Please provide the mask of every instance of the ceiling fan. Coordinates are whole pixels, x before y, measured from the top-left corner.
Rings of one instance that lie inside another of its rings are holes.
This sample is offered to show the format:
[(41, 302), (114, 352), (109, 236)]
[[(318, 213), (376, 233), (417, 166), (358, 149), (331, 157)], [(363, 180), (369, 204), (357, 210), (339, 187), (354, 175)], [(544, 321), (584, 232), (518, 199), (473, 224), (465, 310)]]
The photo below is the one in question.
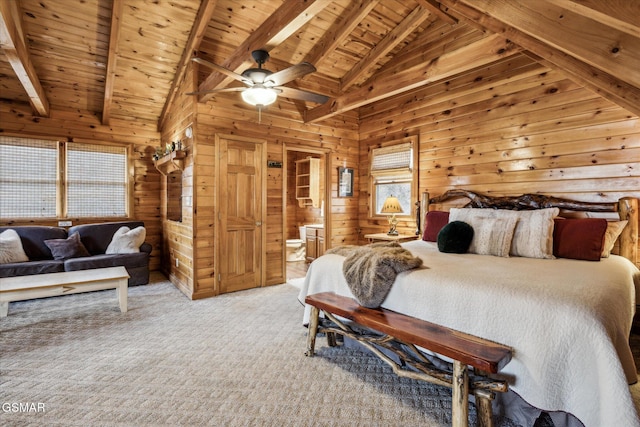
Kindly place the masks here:
[(234, 87), (187, 93), (187, 95), (226, 92), (240, 92), (244, 101), (260, 109), (274, 102), (278, 95), (288, 98), (323, 104), (328, 100), (327, 96), (299, 89), (283, 86), (285, 84), (295, 79), (316, 71), (315, 67), (306, 61), (277, 72), (273, 72), (262, 67), (269, 58), (269, 53), (264, 50), (254, 50), (251, 55), (258, 64), (258, 68), (249, 68), (240, 74), (213, 63), (197, 57), (192, 58), (193, 61), (213, 69), (245, 84), (247, 87)]

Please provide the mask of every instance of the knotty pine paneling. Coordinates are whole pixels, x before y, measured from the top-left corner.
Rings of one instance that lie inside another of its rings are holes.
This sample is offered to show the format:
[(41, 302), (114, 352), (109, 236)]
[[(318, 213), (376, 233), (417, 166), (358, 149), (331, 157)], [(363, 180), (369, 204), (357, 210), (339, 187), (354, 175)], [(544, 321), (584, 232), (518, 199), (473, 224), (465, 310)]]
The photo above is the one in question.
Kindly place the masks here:
[[(360, 227), (363, 233), (385, 230), (386, 225), (368, 219), (368, 150), (382, 143), (408, 135), (419, 135), (419, 172), (420, 192), (428, 191), (432, 197), (454, 187), (497, 195), (517, 195), (525, 193), (547, 194), (590, 202), (614, 201), (623, 196), (640, 197), (640, 118), (572, 82), (563, 74), (540, 65), (522, 55), (518, 55), (421, 90), (416, 90), (361, 109), (360, 183)], [(411, 231), (415, 225), (413, 221), (399, 224), (400, 231)]]
[[(127, 145), (132, 147), (131, 167), (134, 175), (131, 219), (144, 221), (146, 230), (146, 241), (153, 246), (150, 261), (150, 270), (160, 270), (162, 247), (162, 232), (160, 208), (158, 202), (160, 194), (159, 180), (160, 175), (153, 165), (152, 157), (154, 146), (159, 145), (160, 135), (155, 128), (155, 123), (140, 121), (133, 123), (113, 118), (109, 126), (105, 126), (100, 123), (100, 118), (89, 112), (52, 110), (49, 118), (32, 116), (30, 104), (0, 102), (0, 134), (10, 136), (39, 138), (91, 143), (95, 144), (114, 143)], [(57, 226), (58, 219), (52, 220), (38, 220), (10, 223), (16, 225), (38, 225)], [(115, 220), (111, 218), (82, 219), (74, 218), (63, 218), (72, 220), (74, 225), (86, 223), (103, 222)], [(0, 225), (10, 225), (5, 222)]]

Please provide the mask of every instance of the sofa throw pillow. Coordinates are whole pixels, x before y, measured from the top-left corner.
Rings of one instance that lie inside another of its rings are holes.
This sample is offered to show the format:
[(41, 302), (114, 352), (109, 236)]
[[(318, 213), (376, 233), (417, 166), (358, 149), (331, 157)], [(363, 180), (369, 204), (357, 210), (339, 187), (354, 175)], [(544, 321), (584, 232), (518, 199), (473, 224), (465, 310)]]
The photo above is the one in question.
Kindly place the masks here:
[(438, 248), (440, 252), (449, 253), (466, 253), (470, 245), (474, 235), (474, 230), (471, 225), (461, 221), (452, 221), (445, 225), (438, 234), (437, 239)]
[(44, 242), (51, 252), (55, 260), (64, 260), (72, 258), (89, 257), (89, 253), (81, 241), (79, 233), (74, 233), (66, 239), (53, 239), (45, 240)]
[(29, 261), (29, 260), (23, 248), (21, 240), (17, 232), (12, 229), (8, 229), (1, 233), (0, 234), (0, 264), (16, 263)]
[(550, 208), (527, 211), (516, 211), (500, 209), (465, 208), (451, 208), (450, 213), (450, 221), (457, 220), (472, 223), (472, 217), (507, 218), (515, 217), (517, 219), (509, 255), (516, 256), (534, 258), (553, 259), (553, 242), (554, 218), (558, 216), (559, 208)]
[(604, 239), (603, 247), (601, 255), (604, 258), (609, 257), (616, 241), (629, 221), (608, 221)]
[(113, 236), (111, 241), (106, 250), (106, 254), (115, 254), (136, 253), (140, 252), (140, 246), (144, 243), (146, 236), (146, 230), (142, 225), (131, 230), (129, 227), (123, 226), (116, 231)]
[(423, 240), (426, 241), (437, 242), (437, 238), (440, 231), (449, 221), (449, 213), (444, 211), (429, 211), (425, 216), (425, 226), (423, 236)]
[(554, 254), (556, 257), (592, 261), (599, 261), (602, 253), (605, 233), (607, 228), (607, 223), (606, 219), (588, 218), (582, 218), (578, 219), (572, 219), (556, 220), (553, 237)]
[(516, 217), (507, 218), (494, 218), (476, 217), (471, 224), (474, 230), (474, 234), (473, 239), (469, 248), (469, 252), (484, 255), (490, 255), (508, 258), (517, 221)]

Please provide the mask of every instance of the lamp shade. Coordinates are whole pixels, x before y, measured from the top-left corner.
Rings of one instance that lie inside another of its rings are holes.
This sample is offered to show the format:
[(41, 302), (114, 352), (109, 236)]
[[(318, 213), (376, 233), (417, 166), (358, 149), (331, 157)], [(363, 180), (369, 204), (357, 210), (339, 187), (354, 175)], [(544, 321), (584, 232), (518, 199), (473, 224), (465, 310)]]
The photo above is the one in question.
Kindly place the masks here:
[(260, 84), (257, 84), (241, 92), (241, 95), (244, 101), (254, 106), (259, 105), (265, 106), (271, 104), (276, 100), (277, 96), (277, 92), (271, 88), (267, 88)]
[(403, 211), (399, 201), (396, 197), (392, 196), (389, 196), (384, 202), (382, 208), (380, 212), (383, 213), (393, 214), (398, 213), (402, 213)]

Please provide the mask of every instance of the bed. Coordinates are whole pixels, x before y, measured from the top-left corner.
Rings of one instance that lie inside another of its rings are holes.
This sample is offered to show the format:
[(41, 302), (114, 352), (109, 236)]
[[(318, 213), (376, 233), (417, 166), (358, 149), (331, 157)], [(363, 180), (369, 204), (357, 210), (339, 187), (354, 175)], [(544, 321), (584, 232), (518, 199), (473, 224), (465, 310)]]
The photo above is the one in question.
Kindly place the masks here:
[[(420, 240), (403, 243), (403, 247), (423, 260), (423, 266), (398, 274), (381, 307), (511, 346), (513, 353), (512, 359), (499, 376), (509, 382), (510, 391), (493, 410), (525, 425), (532, 425), (542, 409), (550, 413), (556, 425), (615, 426), (640, 426), (629, 386), (637, 381), (636, 368), (628, 341), (636, 306), (636, 294), (640, 284), (640, 272), (637, 267), (638, 199), (627, 198), (615, 203), (595, 204), (574, 202), (550, 197), (525, 195), (517, 198), (493, 198), (470, 192), (453, 191), (430, 200), (432, 206), (461, 197), (470, 198), (470, 206), (484, 210), (450, 208), (450, 218), (463, 218), (473, 223), (466, 215), (477, 211), (487, 216), (503, 214), (504, 210), (494, 208), (555, 210), (564, 215), (567, 211), (612, 212), (629, 222), (617, 238), (615, 254), (593, 261), (555, 257), (501, 256), (472, 253), (448, 253), (439, 251), (437, 242)], [(301, 302), (308, 295), (327, 291), (346, 296), (354, 297), (342, 271), (345, 256), (328, 254), (315, 260), (310, 266), (299, 296)], [(576, 222), (564, 222), (559, 227), (554, 217), (555, 232)], [(307, 306), (303, 322), (307, 324), (309, 311)], [(557, 244), (561, 235), (556, 235)]]

